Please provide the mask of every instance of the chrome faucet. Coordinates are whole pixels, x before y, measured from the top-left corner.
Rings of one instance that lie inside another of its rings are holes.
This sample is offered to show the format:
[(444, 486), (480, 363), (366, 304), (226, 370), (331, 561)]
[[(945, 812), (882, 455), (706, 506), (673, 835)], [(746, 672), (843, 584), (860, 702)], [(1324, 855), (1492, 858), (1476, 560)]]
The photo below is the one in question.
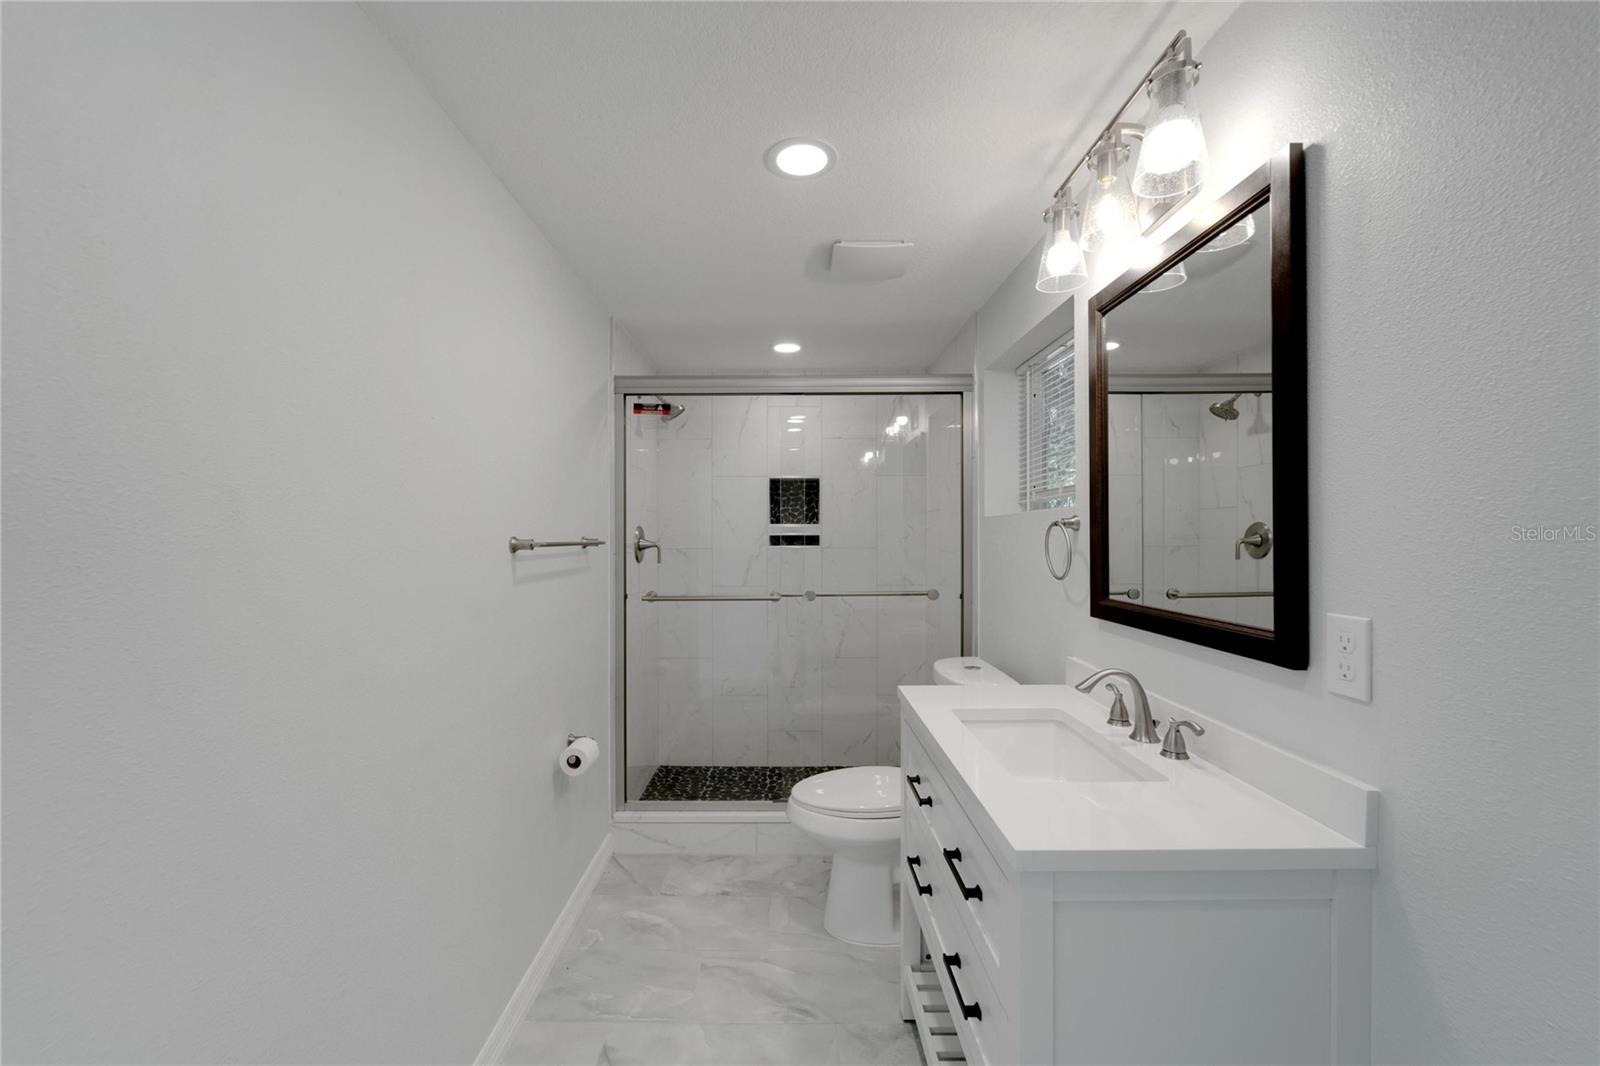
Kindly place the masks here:
[(1111, 677), (1121, 678), (1127, 682), (1133, 710), (1133, 728), (1129, 738), (1142, 743), (1160, 743), (1162, 739), (1157, 728), (1157, 720), (1152, 718), (1146, 692), (1136, 677), (1126, 670), (1113, 668), (1101, 670), (1079, 682), (1074, 687), (1080, 692), (1089, 693), (1101, 682)]

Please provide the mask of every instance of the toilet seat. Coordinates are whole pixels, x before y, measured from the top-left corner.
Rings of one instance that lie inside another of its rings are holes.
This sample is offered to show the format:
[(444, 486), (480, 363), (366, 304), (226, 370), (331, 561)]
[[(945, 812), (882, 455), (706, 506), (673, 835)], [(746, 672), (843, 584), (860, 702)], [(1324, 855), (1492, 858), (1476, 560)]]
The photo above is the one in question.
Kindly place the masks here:
[(829, 817), (856, 820), (873, 820), (899, 818), (901, 811), (901, 792), (898, 769), (894, 767), (872, 766), (858, 766), (820, 773), (802, 780), (792, 788), (790, 798), (792, 803), (809, 811)]

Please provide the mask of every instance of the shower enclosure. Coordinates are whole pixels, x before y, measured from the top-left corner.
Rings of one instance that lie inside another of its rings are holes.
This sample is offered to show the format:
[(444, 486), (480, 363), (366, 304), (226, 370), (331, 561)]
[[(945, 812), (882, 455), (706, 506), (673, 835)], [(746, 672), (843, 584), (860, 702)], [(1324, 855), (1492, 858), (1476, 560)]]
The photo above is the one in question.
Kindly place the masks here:
[(870, 383), (818, 380), (618, 379), (620, 724), (619, 801), (635, 808), (716, 803), (765, 807), (785, 801), (791, 784), (823, 767), (898, 763), (899, 725), (897, 685), (930, 683), (932, 661), (965, 651), (967, 622), (964, 606), (968, 381), (953, 377)]

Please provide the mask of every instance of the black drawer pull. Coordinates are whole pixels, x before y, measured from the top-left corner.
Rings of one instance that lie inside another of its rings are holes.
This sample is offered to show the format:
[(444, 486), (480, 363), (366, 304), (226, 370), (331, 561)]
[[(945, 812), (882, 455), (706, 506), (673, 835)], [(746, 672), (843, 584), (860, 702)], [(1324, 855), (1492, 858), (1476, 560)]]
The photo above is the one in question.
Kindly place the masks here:
[(943, 852), (943, 856), (964, 899), (971, 899), (982, 900), (983, 896), (981, 886), (976, 885), (968, 886), (964, 881), (955, 863), (961, 861), (962, 856), (960, 848), (945, 848)]
[(921, 864), (920, 856), (907, 856), (906, 861), (912, 882), (918, 894), (931, 896), (933, 892), (932, 886), (921, 883), (917, 876), (916, 870)]
[(916, 785), (922, 781), (920, 775), (906, 775), (906, 779), (908, 786), (918, 805), (925, 806), (933, 806), (933, 799), (930, 797), (924, 797), (917, 790)]
[(942, 960), (948, 976), (963, 1018), (981, 1020), (982, 1016), (981, 1006), (976, 1003), (969, 1004), (965, 1002), (954, 973), (954, 969), (959, 968), (961, 963), (959, 954), (942, 954)]

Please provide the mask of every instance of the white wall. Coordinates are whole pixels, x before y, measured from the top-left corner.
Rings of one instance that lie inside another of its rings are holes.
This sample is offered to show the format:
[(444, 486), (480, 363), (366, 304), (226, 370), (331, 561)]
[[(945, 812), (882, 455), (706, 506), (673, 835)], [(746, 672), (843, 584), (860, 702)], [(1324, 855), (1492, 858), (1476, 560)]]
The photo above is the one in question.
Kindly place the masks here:
[[(1597, 825), (1597, 545), (1515, 541), (1511, 526), (1596, 523), (1597, 275), (1597, 116), (1591, 91), (1600, 12), (1591, 5), (1245, 5), (1202, 49), (1201, 101), (1219, 193), (1290, 139), (1307, 142), (1313, 665), (1297, 674), (1090, 619), (1087, 608), (1087, 543), (1065, 588), (1046, 577), (1038, 546), (1048, 513), (983, 521), (979, 653), (1030, 681), (1061, 681), (1068, 656), (1136, 669), (1152, 689), (1383, 788), (1376, 901), (1374, 1047), (1379, 1062), (1596, 1061)], [(1324, 694), (1321, 615), (1328, 610), (1374, 617), (1374, 700), (1369, 707)], [(977, 368), (1023, 347), (1058, 300), (1032, 293), (1032, 255), (978, 314)], [(1080, 426), (1087, 427), (1087, 369), (1080, 368)], [(1085, 298), (1074, 311), (1084, 337)]]
[(609, 514), (608, 318), (354, 5), (7, 5), (4, 12), (4, 979), (4, 1054), (8, 1061), (460, 1062), (473, 1058), (607, 828), (606, 775), (561, 778), (553, 762), (568, 729), (602, 735), (608, 723), (608, 551), (509, 558), (508, 535), (569, 536), (606, 530)]

